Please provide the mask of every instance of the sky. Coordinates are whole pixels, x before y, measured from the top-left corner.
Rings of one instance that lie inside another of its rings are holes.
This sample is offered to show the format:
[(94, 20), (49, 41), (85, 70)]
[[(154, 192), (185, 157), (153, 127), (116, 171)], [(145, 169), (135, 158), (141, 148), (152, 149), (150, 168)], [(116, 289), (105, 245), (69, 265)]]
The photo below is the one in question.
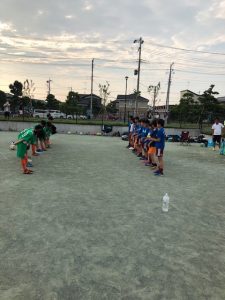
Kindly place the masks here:
[(158, 98), (158, 105), (165, 105), (170, 63), (174, 63), (170, 99), (170, 104), (178, 103), (181, 90), (189, 89), (197, 93), (201, 93), (208, 88), (210, 84), (214, 84), (221, 97), (225, 95), (225, 0), (107, 0), (41, 0), (37, 1), (19, 0), (0, 0), (0, 90), (9, 92), (8, 85), (16, 80), (23, 82), (27, 79), (32, 80), (35, 84), (34, 98), (45, 99), (47, 94), (47, 80), (51, 79), (51, 93), (55, 95), (57, 99), (64, 101), (70, 90), (82, 93), (91, 93), (91, 59), (95, 58), (94, 71), (94, 93), (99, 95), (99, 84), (110, 83), (110, 95), (108, 101), (114, 100), (118, 94), (125, 94), (125, 76), (128, 76), (128, 93), (132, 93), (137, 85), (137, 76), (134, 76), (134, 71), (137, 67), (138, 53), (138, 43), (133, 43), (135, 39), (143, 38), (140, 83), (141, 94), (152, 102), (152, 94), (148, 92), (148, 86), (162, 83)]

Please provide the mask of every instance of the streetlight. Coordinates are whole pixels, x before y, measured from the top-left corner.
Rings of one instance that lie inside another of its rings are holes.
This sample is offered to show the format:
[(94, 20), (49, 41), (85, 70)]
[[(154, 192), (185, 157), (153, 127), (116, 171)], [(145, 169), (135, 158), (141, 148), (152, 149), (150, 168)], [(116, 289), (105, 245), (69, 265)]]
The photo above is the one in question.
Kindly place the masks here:
[(126, 121), (126, 111), (127, 97), (127, 82), (129, 77), (127, 75), (125, 78), (126, 82), (125, 97), (125, 101), (124, 116), (124, 125)]

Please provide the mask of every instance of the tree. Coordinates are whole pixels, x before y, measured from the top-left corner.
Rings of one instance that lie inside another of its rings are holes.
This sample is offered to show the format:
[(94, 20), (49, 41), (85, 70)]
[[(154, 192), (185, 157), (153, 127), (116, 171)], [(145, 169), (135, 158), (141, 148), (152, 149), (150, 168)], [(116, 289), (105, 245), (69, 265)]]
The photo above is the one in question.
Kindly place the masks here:
[(155, 107), (157, 102), (158, 102), (157, 98), (159, 93), (159, 91), (161, 87), (160, 82), (159, 82), (157, 86), (150, 85), (148, 88), (148, 90), (149, 94), (153, 93), (152, 109), (153, 115), (154, 117), (155, 111)]
[(79, 100), (80, 98), (78, 93), (73, 91), (70, 91), (67, 96), (67, 98), (65, 102), (61, 104), (61, 108), (62, 112), (63, 112), (68, 115), (69, 114), (70, 114), (74, 117), (75, 113), (76, 115), (79, 114), (81, 112), (81, 108), (79, 106)]
[(109, 94), (110, 96), (109, 87), (110, 85), (108, 81), (106, 81), (106, 84), (99, 84), (99, 88), (100, 96), (103, 102), (102, 103), (101, 114), (102, 112), (102, 124), (103, 126), (104, 113), (105, 115), (106, 109), (106, 105), (108, 98)]
[(2, 109), (4, 104), (6, 101), (6, 93), (5, 92), (0, 90), (0, 111)]
[(107, 103), (106, 110), (107, 112), (113, 114), (117, 113), (118, 111), (117, 106), (116, 108), (116, 103), (117, 102), (114, 101), (110, 102), (108, 105)]
[(187, 122), (194, 122), (193, 117), (196, 116), (196, 112), (199, 110), (198, 107), (198, 103), (194, 101), (193, 94), (189, 92), (188, 92), (184, 94), (180, 100), (180, 104), (178, 106), (178, 118), (180, 125), (180, 127), (182, 123), (186, 121)]
[(24, 106), (28, 106), (27, 107), (31, 112), (33, 108), (32, 106), (33, 102), (32, 104), (32, 98), (34, 97), (35, 85), (33, 81), (31, 80), (26, 79), (24, 82), (23, 87), (23, 92), (22, 90)]
[(46, 109), (46, 102), (42, 100), (36, 100), (32, 99), (32, 108), (35, 109)]
[(12, 99), (12, 106), (13, 110), (18, 109), (19, 105), (21, 105), (22, 104), (20, 98), (22, 96), (23, 84), (20, 82), (16, 80), (14, 83), (9, 85), (10, 92), (14, 95)]
[(20, 82), (16, 80), (14, 83), (9, 85), (10, 91), (12, 94), (18, 97), (22, 96), (23, 86), (24, 85)]
[(202, 128), (202, 124), (204, 119), (209, 119), (210, 114), (211, 116), (212, 119), (212, 115), (217, 113), (216, 112), (219, 110), (219, 104), (216, 98), (215, 99), (215, 95), (218, 95), (219, 93), (213, 90), (215, 86), (216, 85), (211, 84), (209, 88), (199, 97), (200, 107), (200, 108), (198, 116), (198, 120), (199, 128)]
[(55, 95), (51, 94), (48, 94), (47, 98), (46, 99), (46, 107), (49, 109), (54, 109), (58, 110), (60, 106), (60, 101), (55, 98)]
[(70, 91), (67, 96), (66, 103), (68, 103), (68, 105), (73, 106), (77, 106), (80, 99), (79, 94), (77, 92), (71, 91)]
[(106, 81), (106, 84), (99, 84), (99, 90), (101, 99), (102, 97), (103, 103), (102, 103), (105, 109), (106, 106), (106, 103), (108, 99), (108, 97), (110, 94), (109, 89), (110, 85), (108, 81)]

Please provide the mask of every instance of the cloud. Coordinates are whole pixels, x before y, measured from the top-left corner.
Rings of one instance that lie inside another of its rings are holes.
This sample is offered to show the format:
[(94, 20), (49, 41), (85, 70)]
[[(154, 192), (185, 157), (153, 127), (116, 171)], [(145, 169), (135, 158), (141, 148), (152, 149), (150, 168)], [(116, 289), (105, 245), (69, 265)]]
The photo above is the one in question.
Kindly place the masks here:
[[(142, 66), (141, 82), (144, 95), (148, 96), (146, 86), (163, 81), (162, 88), (166, 92), (168, 77), (167, 70), (171, 62), (175, 60), (175, 67), (185, 70), (213, 72), (208, 63), (224, 66), (221, 57), (207, 56), (201, 57), (197, 55), (154, 46), (155, 43), (190, 49), (225, 52), (224, 24), (225, 8), (225, 0), (169, 0), (141, 0), (137, 1), (125, 0), (68, 0), (63, 2), (58, 0), (42, 0), (36, 1), (20, 0), (1, 0), (0, 21), (0, 54), (1, 60), (6, 67), (4, 81), (23, 75), (36, 78), (36, 80), (42, 82), (43, 76), (52, 77), (55, 85), (60, 83), (60, 87), (64, 86), (61, 93), (67, 94), (67, 87), (73, 83), (78, 88), (83, 86), (84, 77), (88, 86), (90, 75), (90, 60), (95, 57), (95, 81), (107, 79), (112, 81), (113, 90), (122, 92), (124, 88), (124, 76), (129, 75), (129, 88), (132, 92), (136, 85), (136, 78), (133, 74), (133, 70), (137, 67), (137, 45), (133, 45), (133, 40), (142, 36), (145, 41), (143, 47), (142, 58), (145, 62)], [(181, 89), (185, 89), (186, 80), (192, 82), (194, 90), (202, 89), (199, 79), (192, 74), (188, 75), (180, 73), (175, 78), (172, 89), (176, 93)], [(225, 93), (224, 88), (221, 84), (221, 91)], [(208, 75), (207, 83), (212, 79)], [(43, 88), (43, 96), (47, 90)], [(18, 67), (13, 69), (14, 63)]]
[(225, 0), (214, 0), (212, 4), (206, 9), (199, 12), (196, 17), (197, 21), (201, 23), (204, 22), (206, 22), (213, 19), (220, 19), (225, 20)]

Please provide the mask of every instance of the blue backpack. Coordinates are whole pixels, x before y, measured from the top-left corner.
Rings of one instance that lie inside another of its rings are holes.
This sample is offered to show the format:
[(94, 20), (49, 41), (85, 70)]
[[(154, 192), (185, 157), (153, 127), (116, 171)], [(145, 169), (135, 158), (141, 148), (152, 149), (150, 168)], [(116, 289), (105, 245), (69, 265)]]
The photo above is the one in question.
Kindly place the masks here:
[(221, 145), (220, 152), (221, 155), (225, 155), (225, 141), (223, 140)]

